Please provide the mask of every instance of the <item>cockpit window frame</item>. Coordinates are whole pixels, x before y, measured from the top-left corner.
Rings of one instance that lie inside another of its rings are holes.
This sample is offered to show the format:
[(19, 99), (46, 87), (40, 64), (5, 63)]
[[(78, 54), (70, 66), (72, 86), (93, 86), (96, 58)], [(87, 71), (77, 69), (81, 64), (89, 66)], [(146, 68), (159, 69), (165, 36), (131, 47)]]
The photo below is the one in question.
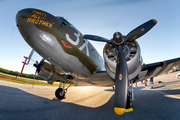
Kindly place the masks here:
[(55, 17), (59, 20), (63, 22), (62, 23), (65, 25), (68, 25), (69, 23), (67, 20), (62, 17)]

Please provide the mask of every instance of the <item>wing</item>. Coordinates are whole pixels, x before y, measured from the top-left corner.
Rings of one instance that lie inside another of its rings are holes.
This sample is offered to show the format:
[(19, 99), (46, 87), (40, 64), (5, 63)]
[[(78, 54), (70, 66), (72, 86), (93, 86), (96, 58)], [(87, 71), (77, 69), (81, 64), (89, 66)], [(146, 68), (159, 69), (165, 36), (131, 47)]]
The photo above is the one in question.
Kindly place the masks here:
[(147, 64), (143, 67), (141, 71), (136, 78), (136, 81), (134, 82), (142, 81), (140, 80), (145, 80), (159, 75), (167, 72), (173, 69), (175, 69), (180, 68), (180, 57), (178, 58), (172, 59), (160, 62), (153, 63), (149, 64)]

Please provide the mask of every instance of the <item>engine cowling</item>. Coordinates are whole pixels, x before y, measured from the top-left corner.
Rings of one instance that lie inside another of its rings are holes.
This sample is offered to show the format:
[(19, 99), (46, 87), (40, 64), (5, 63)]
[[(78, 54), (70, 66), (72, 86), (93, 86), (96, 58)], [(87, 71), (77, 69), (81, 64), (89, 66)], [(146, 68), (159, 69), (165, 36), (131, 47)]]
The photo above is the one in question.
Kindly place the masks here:
[(49, 84), (54, 84), (52, 83), (56, 81), (61, 82), (65, 82), (71, 84), (72, 84), (72, 81), (68, 81), (69, 78), (69, 80), (74, 79), (72, 75), (70, 75), (67, 73), (61, 70), (55, 66), (50, 63), (43, 61), (45, 62), (41, 63), (42, 64), (40, 70), (38, 71), (38, 75), (39, 75), (45, 78), (46, 80)]
[[(128, 42), (123, 48), (123, 52), (125, 53), (128, 69), (129, 79), (131, 79), (137, 76), (141, 70), (142, 65), (143, 61), (141, 55), (140, 48), (137, 42), (135, 41), (131, 42)], [(117, 55), (117, 51), (111, 44), (107, 43), (104, 48), (103, 51), (103, 55), (105, 62), (105, 67), (107, 71), (108, 75), (114, 79), (115, 79), (116, 67)]]

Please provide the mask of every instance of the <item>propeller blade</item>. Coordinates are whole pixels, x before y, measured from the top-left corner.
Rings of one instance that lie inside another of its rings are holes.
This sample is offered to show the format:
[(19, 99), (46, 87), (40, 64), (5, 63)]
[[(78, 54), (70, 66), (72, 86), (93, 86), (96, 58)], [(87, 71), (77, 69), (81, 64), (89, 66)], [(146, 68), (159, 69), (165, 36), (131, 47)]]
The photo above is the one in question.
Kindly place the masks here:
[(152, 27), (156, 25), (157, 21), (154, 19), (152, 19), (148, 21), (136, 28), (129, 33), (124, 39), (126, 41), (132, 41), (140, 37), (150, 30)]
[(114, 110), (116, 114), (121, 115), (125, 112), (127, 102), (127, 98), (128, 82), (128, 70), (125, 56), (121, 47), (119, 45), (118, 52), (118, 56), (116, 68), (115, 81), (115, 97)]
[(35, 63), (37, 66), (39, 64), (37, 60), (36, 59)]
[(36, 70), (38, 74), (39, 72), (40, 71), (42, 66), (44, 62), (44, 59), (42, 59), (38, 65), (38, 61), (35, 62), (33, 66), (36, 67)]
[(34, 85), (34, 81), (37, 73), (39, 73), (41, 69), (44, 62), (44, 60), (43, 58), (40, 62), (39, 64), (37, 60), (36, 61), (33, 66), (37, 68), (36, 69), (33, 81), (32, 87), (32, 89)]
[(34, 76), (32, 87), (32, 89), (34, 85), (34, 81), (37, 73), (37, 71), (36, 69)]
[(80, 37), (82, 38), (88, 39), (101, 42), (105, 42), (112, 43), (113, 41), (114, 40), (110, 40), (99, 36), (93, 35), (87, 35), (85, 34)]
[(25, 64), (28, 65), (34, 52), (33, 48), (28, 58), (28, 62)]

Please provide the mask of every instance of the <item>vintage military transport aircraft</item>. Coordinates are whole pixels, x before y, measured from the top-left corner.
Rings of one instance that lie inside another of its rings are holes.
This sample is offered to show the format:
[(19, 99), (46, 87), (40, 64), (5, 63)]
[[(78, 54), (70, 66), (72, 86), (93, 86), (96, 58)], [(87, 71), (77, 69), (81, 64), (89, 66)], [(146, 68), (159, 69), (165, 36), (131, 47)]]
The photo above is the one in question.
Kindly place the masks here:
[[(84, 35), (70, 23), (62, 17), (56, 17), (49, 13), (41, 10), (29, 8), (21, 10), (17, 13), (16, 18), (17, 26), (21, 34), (25, 40), (33, 49), (31, 53), (35, 51), (44, 58), (38, 63), (37, 61), (34, 65), (37, 68), (36, 71), (40, 76), (44, 77), (49, 84), (53, 84), (53, 82), (58, 82), (63, 83), (63, 87), (59, 87), (56, 91), (55, 94), (58, 99), (63, 99), (68, 88), (65, 88), (65, 83), (69, 84), (91, 86), (89, 85), (98, 86), (115, 86), (115, 96), (114, 109), (115, 113), (119, 115), (123, 114), (126, 110), (130, 108), (130, 104), (134, 99), (133, 88), (132, 84), (159, 75), (168, 71), (172, 69), (180, 68), (180, 58), (173, 59), (165, 61), (149, 64), (144, 64), (142, 58), (139, 45), (136, 39), (140, 37), (150, 30), (158, 22), (154, 19), (151, 19), (133, 30), (128, 34), (124, 36), (119, 32), (115, 32), (112, 39), (107, 39), (99, 36), (93, 35)], [(88, 40), (92, 40), (100, 42), (107, 42), (103, 50), (103, 54), (104, 60), (102, 58), (93, 46)], [(30, 61), (31, 57), (28, 58)]]

